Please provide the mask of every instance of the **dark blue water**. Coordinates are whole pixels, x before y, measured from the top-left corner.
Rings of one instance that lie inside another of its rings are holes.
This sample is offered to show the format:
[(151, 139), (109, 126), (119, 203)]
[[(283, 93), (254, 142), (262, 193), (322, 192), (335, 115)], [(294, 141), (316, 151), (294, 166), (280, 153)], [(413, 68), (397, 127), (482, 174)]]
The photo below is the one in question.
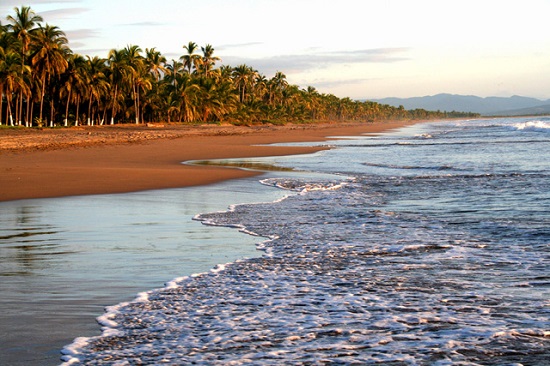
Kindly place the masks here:
[(272, 203), (238, 205), (223, 213), (206, 213), (197, 218), (206, 224), (234, 227), (257, 236), (263, 256), (220, 266), (208, 273), (176, 279), (163, 289), (141, 294), (134, 302), (113, 306), (100, 320), (105, 328), (101, 337), (80, 338), (65, 349), (67, 363), (81, 364), (381, 364), (404, 365), (545, 365), (550, 361), (550, 134), (550, 118), (526, 118), (441, 122), (418, 125), (387, 134), (334, 140), (332, 150), (306, 157), (274, 158), (270, 162), (300, 169), (303, 173), (267, 178), (261, 183), (296, 193)]

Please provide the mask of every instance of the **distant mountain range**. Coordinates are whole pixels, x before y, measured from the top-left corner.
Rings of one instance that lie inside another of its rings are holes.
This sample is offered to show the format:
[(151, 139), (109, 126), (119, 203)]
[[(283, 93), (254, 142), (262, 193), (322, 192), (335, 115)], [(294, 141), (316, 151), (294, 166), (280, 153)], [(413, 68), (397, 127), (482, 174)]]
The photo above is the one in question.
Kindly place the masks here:
[(438, 94), (433, 96), (429, 96), (408, 98), (393, 98), (373, 99), (372, 101), (397, 107), (403, 105), (405, 109), (422, 109), (436, 111), (450, 111), (471, 112), (478, 113), (485, 116), (509, 116), (550, 114), (550, 100), (541, 100), (533, 98), (519, 96), (505, 97), (488, 97), (484, 98), (475, 96), (471, 96), (448, 94)]

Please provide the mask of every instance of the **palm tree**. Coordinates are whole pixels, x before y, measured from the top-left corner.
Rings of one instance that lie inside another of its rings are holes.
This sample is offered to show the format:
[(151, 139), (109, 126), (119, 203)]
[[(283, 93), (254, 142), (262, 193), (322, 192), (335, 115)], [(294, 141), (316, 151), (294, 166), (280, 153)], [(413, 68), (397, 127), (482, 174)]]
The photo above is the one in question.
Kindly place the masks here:
[(107, 92), (108, 84), (105, 74), (106, 66), (106, 60), (95, 56), (91, 59), (88, 55), (88, 60), (86, 64), (85, 72), (87, 89), (88, 105), (88, 125), (94, 125), (93, 112), (93, 105), (96, 101), (98, 105), (102, 96)]
[(174, 60), (172, 60), (172, 62), (166, 65), (166, 73), (164, 77), (164, 81), (172, 85), (175, 85), (177, 81), (177, 75), (181, 73), (184, 67), (184, 64), (178, 61)]
[(255, 79), (258, 74), (252, 67), (243, 64), (234, 68), (233, 73), (233, 79), (239, 93), (239, 100), (242, 104), (246, 102), (246, 94), (251, 91), (254, 85)]
[(154, 109), (160, 109), (160, 105), (162, 104), (161, 98), (159, 98), (160, 87), (162, 78), (167, 73), (166, 62), (166, 58), (158, 51), (154, 48), (149, 49), (147, 48), (145, 52), (145, 67), (148, 72), (145, 77), (149, 81), (148, 85), (142, 85), (145, 87), (144, 91), (149, 91), (146, 95), (141, 110), (144, 115), (146, 110), (148, 115), (155, 114)]
[[(15, 16), (8, 15), (6, 19), (11, 23), (9, 27), (14, 37), (18, 40), (20, 56), (21, 56), (21, 78), (25, 73), (24, 68), (26, 64), (28, 54), (32, 40), (32, 36), (36, 31), (36, 27), (39, 22), (43, 21), (43, 18), (32, 11), (30, 7), (24, 6), (20, 8), (14, 8), (15, 12)], [(24, 93), (24, 90), (30, 90), (30, 87), (26, 88), (20, 88), (19, 103), (20, 107), (16, 119), (20, 122), (22, 118), (22, 109)]]
[(337, 119), (340, 120), (344, 120), (348, 119), (349, 115), (349, 112), (352, 108), (352, 101), (350, 98), (346, 97), (347, 98), (339, 99), (337, 109)]
[[(64, 33), (58, 27), (47, 25), (44, 27), (40, 26), (38, 31), (34, 36), (36, 40), (33, 45), (34, 51), (32, 58), (32, 65), (37, 76), (39, 76), (41, 88), (40, 99), (39, 121), (42, 121), (43, 111), (43, 105), (45, 92), (52, 78), (58, 76), (65, 71), (68, 65), (67, 58), (69, 51), (66, 45), (68, 41)], [(50, 98), (50, 126), (53, 126), (53, 121), (54, 103), (53, 98)]]
[(137, 81), (139, 80), (142, 86), (143, 84), (142, 80), (142, 75), (144, 68), (144, 63), (143, 58), (141, 55), (142, 50), (139, 46), (135, 45), (128, 45), (123, 51), (124, 58), (128, 67), (128, 72), (127, 76), (129, 84), (130, 84), (134, 102), (135, 120), (136, 124), (139, 124), (140, 119), (139, 116), (139, 104), (140, 102), (139, 97), (139, 93)]
[(305, 91), (305, 99), (304, 97), (305, 106), (310, 112), (310, 117), (313, 121), (317, 118), (318, 114), (318, 110), (321, 103), (320, 100), (320, 96), (316, 89), (309, 85)]
[(152, 83), (150, 77), (147, 75), (139, 74), (135, 79), (135, 84), (137, 96), (136, 111), (136, 123), (139, 123), (139, 121), (143, 121), (143, 117), (142, 115), (143, 111), (142, 104), (140, 96), (142, 92), (146, 93), (152, 89)]
[(68, 66), (64, 75), (60, 96), (66, 96), (66, 105), (64, 122), (64, 126), (68, 127), (69, 111), (70, 103), (74, 101), (77, 106), (77, 111), (75, 114), (75, 125), (78, 125), (78, 115), (79, 91), (85, 88), (85, 81), (83, 78), (82, 70), (85, 66), (86, 60), (83, 56), (71, 54), (68, 59)]
[(88, 60), (81, 56), (80, 56), (75, 59), (74, 67), (75, 79), (77, 81), (74, 85), (74, 98), (76, 106), (75, 111), (75, 125), (78, 126), (79, 125), (80, 111), (81, 102), (85, 99), (88, 91), (87, 79), (88, 71)]
[[(4, 76), (6, 65), (5, 61), (6, 55), (6, 51), (4, 48), (2, 43), (0, 43), (0, 127), (2, 124), (3, 106), (3, 102), (4, 82), (5, 76)], [(3, 30), (0, 23), (0, 32), (2, 32), (0, 35), (0, 40), (3, 33), (4, 35)]]
[(13, 45), (13, 40), (11, 37), (11, 33), (8, 32), (6, 26), (2, 26), (0, 21), (0, 125), (2, 125), (3, 119), (3, 103), (4, 81), (4, 75), (6, 67), (5, 59), (8, 52), (13, 52), (10, 46)]
[(152, 122), (164, 120), (162, 118), (166, 118), (164, 114), (168, 108), (167, 91), (167, 86), (169, 85), (162, 80), (157, 81), (151, 80), (151, 89), (147, 91), (143, 99), (142, 108), (143, 120)]
[(180, 110), (180, 121), (191, 122), (195, 121), (197, 116), (199, 95), (201, 88), (196, 84), (193, 81), (189, 74), (178, 74), (177, 87), (174, 91), (180, 103), (179, 112)]
[(238, 97), (235, 93), (234, 85), (231, 79), (222, 79), (219, 73), (217, 78), (200, 78), (200, 99), (199, 112), (197, 117), (204, 122), (215, 120), (222, 121), (227, 114), (234, 112), (237, 109)]
[(218, 69), (220, 77), (224, 79), (231, 79), (232, 77), (234, 68), (228, 65), (221, 65)]
[(200, 56), (194, 53), (197, 51), (198, 47), (196, 43), (194, 42), (189, 42), (188, 45), (184, 45), (183, 47), (187, 52), (187, 54), (180, 57), (180, 60), (184, 62), (183, 63), (184, 67), (186, 67), (189, 74), (191, 74), (191, 71), (193, 67), (197, 70), (199, 59), (200, 61)]
[(23, 71), (21, 68), (21, 55), (12, 51), (8, 51), (3, 58), (2, 66), (0, 74), (0, 85), (6, 96), (7, 103), (6, 120), (10, 120), (10, 125), (14, 126), (12, 103), (13, 96), (17, 91), (21, 91), (21, 95), (28, 93), (28, 86), (23, 75), (30, 73), (30, 68), (23, 64)]
[(43, 21), (43, 18), (32, 11), (30, 7), (23, 6), (20, 8), (14, 8), (15, 12), (15, 16), (8, 15), (6, 19), (11, 23), (11, 31), (21, 43), (21, 54), (24, 55), (28, 52), (32, 38), (32, 34), (36, 29), (35, 27), (38, 23)]
[(284, 89), (289, 85), (286, 79), (286, 75), (281, 72), (276, 72), (275, 76), (269, 80), (268, 85), (269, 98), (268, 103), (273, 107), (282, 100), (283, 94)]
[(173, 94), (168, 94), (168, 96), (164, 98), (166, 103), (165, 104), (165, 110), (167, 118), (168, 123), (172, 123), (172, 115), (176, 114), (176, 116), (180, 116), (180, 106), (179, 102), (177, 98), (178, 97)]
[(263, 75), (259, 73), (258, 72), (254, 81), (254, 97), (255, 101), (263, 101), (264, 97), (266, 94), (268, 89), (267, 88), (268, 82), (267, 78)]
[(200, 64), (201, 67), (205, 77), (208, 77), (209, 72), (213, 67), (216, 61), (218, 61), (221, 59), (219, 57), (213, 56), (214, 50), (213, 46), (209, 44), (208, 43), (205, 47), (201, 47), (203, 54)]
[(155, 82), (157, 82), (161, 79), (161, 75), (164, 75), (166, 72), (166, 68), (165, 66), (166, 62), (166, 58), (158, 51), (154, 48), (150, 49), (146, 49), (145, 63), (147, 67), (149, 72), (154, 78)]
[(112, 92), (110, 100), (111, 106), (111, 125), (115, 123), (115, 119), (118, 113), (118, 109), (121, 105), (120, 96), (124, 89), (124, 83), (127, 82), (128, 76), (132, 71), (127, 63), (124, 50), (120, 50), (112, 49), (109, 53), (108, 57), (109, 71), (109, 85)]

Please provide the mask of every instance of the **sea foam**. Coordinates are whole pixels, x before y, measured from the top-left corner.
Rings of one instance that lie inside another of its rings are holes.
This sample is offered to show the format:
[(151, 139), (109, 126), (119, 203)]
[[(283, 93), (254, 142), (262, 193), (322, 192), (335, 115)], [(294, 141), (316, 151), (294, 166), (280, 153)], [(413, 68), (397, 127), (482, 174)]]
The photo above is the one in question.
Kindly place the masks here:
[(514, 124), (513, 127), (517, 130), (522, 131), (526, 131), (543, 132), (550, 133), (550, 121), (536, 120), (534, 121), (530, 121)]

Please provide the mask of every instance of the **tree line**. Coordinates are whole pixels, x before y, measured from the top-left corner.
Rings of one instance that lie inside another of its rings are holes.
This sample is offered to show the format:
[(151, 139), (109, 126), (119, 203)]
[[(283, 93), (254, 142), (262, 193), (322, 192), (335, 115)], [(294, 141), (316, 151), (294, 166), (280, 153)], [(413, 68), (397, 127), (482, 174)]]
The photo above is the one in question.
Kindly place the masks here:
[(65, 33), (57, 27), (48, 24), (29, 7), (14, 8), (14, 15), (7, 15), (5, 24), (0, 23), (0, 125), (20, 126), (89, 125), (124, 123), (164, 122), (205, 123), (211, 122), (248, 123), (277, 123), (307, 121), (373, 121), (397, 119), (423, 119), (477, 116), (469, 113), (412, 110), (366, 101), (358, 101), (318, 92), (314, 87), (301, 88), (288, 83), (285, 73), (279, 72), (269, 79), (247, 64), (235, 66), (217, 65), (221, 61), (210, 44), (200, 47), (192, 41), (183, 46), (183, 55), (177, 60), (169, 60), (154, 48), (141, 49), (138, 45), (129, 45), (122, 49), (111, 49), (106, 58), (83, 56), (71, 51)]

